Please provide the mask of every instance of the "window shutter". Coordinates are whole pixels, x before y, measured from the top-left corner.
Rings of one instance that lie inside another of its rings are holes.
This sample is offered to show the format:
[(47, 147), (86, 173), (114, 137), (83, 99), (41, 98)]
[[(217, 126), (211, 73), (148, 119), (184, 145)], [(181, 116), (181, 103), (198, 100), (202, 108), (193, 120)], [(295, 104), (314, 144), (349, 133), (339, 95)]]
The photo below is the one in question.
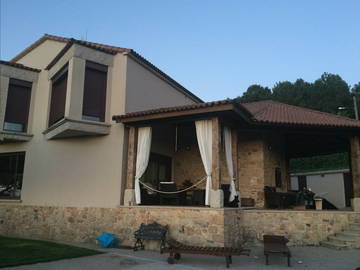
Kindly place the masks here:
[(55, 76), (52, 80), (52, 85), (51, 100), (50, 107), (49, 122), (49, 126), (50, 126), (57, 122), (63, 118), (64, 118), (65, 112), (66, 97), (67, 87), (67, 76), (68, 78), (67, 65), (66, 68), (60, 71), (60, 74)]
[(87, 61), (86, 65), (85, 78), (84, 88), (83, 105), (83, 117), (84, 119), (101, 121), (105, 121), (106, 95), (107, 75), (107, 67), (105, 66)]
[(9, 84), (7, 100), (5, 116), (5, 123), (21, 125), (21, 129), (16, 131), (26, 132), (27, 128), (29, 111), (30, 106), (31, 94), (31, 87), (33, 83), (14, 79), (10, 79)]

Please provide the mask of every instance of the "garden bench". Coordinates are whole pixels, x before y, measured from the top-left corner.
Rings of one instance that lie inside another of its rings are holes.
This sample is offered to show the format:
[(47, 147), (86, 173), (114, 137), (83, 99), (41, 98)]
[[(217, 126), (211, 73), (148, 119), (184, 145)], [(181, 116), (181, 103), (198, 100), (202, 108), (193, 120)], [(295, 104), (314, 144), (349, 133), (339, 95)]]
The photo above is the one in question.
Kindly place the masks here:
[(142, 223), (139, 229), (134, 232), (135, 242), (133, 249), (135, 252), (139, 249), (144, 249), (143, 239), (144, 240), (159, 240), (160, 242), (160, 253), (165, 246), (166, 234), (168, 230), (168, 226), (163, 226), (156, 222), (154, 222), (150, 224), (146, 224)]
[(238, 248), (224, 247), (207, 247), (191, 246), (182, 244), (176, 241), (172, 240), (167, 242), (168, 245), (169, 246), (162, 250), (162, 253), (169, 253), (169, 256), (167, 260), (169, 264), (173, 264), (177, 260), (181, 259), (181, 254), (199, 254), (217, 256), (224, 256), (226, 261), (226, 267), (229, 268), (229, 266), (232, 262), (232, 256), (237, 256), (244, 255), (249, 256), (251, 250), (247, 249)]
[(265, 235), (263, 236), (264, 244), (264, 254), (266, 257), (266, 265), (270, 264), (268, 258), (270, 254), (274, 254), (276, 253), (285, 255), (287, 258), (288, 265), (290, 268), (290, 261), (291, 253), (289, 249), (286, 244), (290, 241), (283, 236), (269, 235)]

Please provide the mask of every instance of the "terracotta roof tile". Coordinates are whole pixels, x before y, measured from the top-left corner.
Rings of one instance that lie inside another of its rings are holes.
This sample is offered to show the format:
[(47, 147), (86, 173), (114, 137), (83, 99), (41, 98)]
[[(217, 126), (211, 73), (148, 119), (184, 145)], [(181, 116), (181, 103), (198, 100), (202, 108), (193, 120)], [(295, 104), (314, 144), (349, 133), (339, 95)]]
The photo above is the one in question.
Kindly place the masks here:
[(45, 41), (50, 40), (62, 42), (67, 43), (67, 44), (51, 62), (46, 69), (48, 69), (57, 62), (60, 57), (70, 48), (72, 44), (76, 43), (90, 48), (102, 51), (106, 53), (114, 54), (119, 53), (128, 53), (128, 55), (137, 61), (141, 63), (154, 72), (182, 91), (188, 96), (192, 98), (195, 102), (203, 102), (201, 99), (158, 68), (145, 58), (132, 49), (108, 45), (92, 42), (63, 37), (46, 34), (45, 35), (21, 52), (10, 61), (15, 62), (22, 58), (25, 55)]
[(235, 104), (249, 113), (249, 118), (252, 123), (299, 126), (335, 127), (360, 128), (360, 121), (328, 113), (313, 110), (272, 101), (262, 101), (242, 104), (237, 103), (235, 99), (227, 99), (225, 100), (181, 106), (167, 107), (125, 114), (126, 115), (113, 116), (113, 119), (118, 121), (123, 119), (158, 114), (173, 112), (177, 112), (217, 106), (228, 104)]
[(18, 63), (15, 63), (7, 61), (0, 60), (0, 64), (11, 66), (13, 67), (22, 69), (31, 71), (36, 72), (40, 72), (41, 70), (29, 67), (26, 66)]
[(227, 99), (225, 100), (202, 103), (198, 103), (187, 105), (168, 107), (163, 107), (155, 109), (148, 110), (129, 113), (128, 113), (124, 115), (117, 115), (113, 116), (113, 120), (119, 120), (128, 118), (133, 117), (138, 117), (148, 115), (158, 114), (165, 113), (174, 112), (178, 112), (196, 109), (203, 108), (213, 107), (216, 106), (230, 104), (236, 104), (235, 100), (231, 99)]
[(353, 119), (332, 114), (309, 109), (301, 107), (295, 106), (273, 101), (261, 101), (255, 102), (242, 104), (253, 116), (253, 121), (262, 123), (279, 124), (285, 124), (305, 126), (315, 126), (338, 127), (360, 127), (360, 121)]

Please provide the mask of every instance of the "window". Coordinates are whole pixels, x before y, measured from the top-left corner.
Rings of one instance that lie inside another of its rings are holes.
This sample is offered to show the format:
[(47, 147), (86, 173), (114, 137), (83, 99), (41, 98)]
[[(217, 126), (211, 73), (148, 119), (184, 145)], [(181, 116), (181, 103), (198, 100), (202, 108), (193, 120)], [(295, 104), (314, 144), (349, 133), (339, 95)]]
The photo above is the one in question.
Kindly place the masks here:
[(83, 104), (83, 120), (101, 121), (101, 122), (105, 121), (106, 96), (107, 74), (107, 66), (102, 65), (88, 61), (86, 62), (85, 77), (84, 89)]
[(9, 84), (5, 115), (4, 124), (4, 130), (19, 132), (26, 132), (28, 123), (29, 107), (30, 109), (31, 91), (32, 84), (33, 83), (14, 79), (10, 79)]
[(0, 199), (13, 199), (20, 198), (22, 185), (23, 173), (24, 168), (25, 152), (20, 152), (16, 153), (10, 153), (0, 154)]
[(67, 89), (68, 67), (67, 65), (59, 71), (52, 79), (52, 87), (50, 107), (49, 122), (49, 126), (51, 126), (60, 120), (64, 118), (65, 112), (66, 95)]

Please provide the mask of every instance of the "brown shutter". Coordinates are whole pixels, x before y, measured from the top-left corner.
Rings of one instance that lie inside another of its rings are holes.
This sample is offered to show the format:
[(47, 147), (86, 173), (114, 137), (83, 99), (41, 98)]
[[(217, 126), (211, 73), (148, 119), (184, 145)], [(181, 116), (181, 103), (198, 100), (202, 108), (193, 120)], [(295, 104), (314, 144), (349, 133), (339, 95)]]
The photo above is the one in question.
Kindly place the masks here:
[(50, 108), (49, 122), (49, 126), (53, 125), (55, 123), (64, 118), (65, 112), (66, 95), (67, 89), (67, 79), (68, 75), (67, 66), (61, 70), (52, 80), (52, 88)]
[(22, 132), (26, 132), (27, 128), (29, 111), (30, 106), (31, 94), (31, 87), (33, 83), (14, 79), (10, 79), (9, 84), (7, 100), (5, 116), (5, 122), (9, 123), (22, 124)]
[(93, 117), (97, 118), (101, 121), (105, 121), (106, 96), (107, 74), (107, 67), (105, 66), (87, 61), (86, 65), (85, 78), (84, 90), (83, 103), (83, 114), (84, 118), (89, 117)]

